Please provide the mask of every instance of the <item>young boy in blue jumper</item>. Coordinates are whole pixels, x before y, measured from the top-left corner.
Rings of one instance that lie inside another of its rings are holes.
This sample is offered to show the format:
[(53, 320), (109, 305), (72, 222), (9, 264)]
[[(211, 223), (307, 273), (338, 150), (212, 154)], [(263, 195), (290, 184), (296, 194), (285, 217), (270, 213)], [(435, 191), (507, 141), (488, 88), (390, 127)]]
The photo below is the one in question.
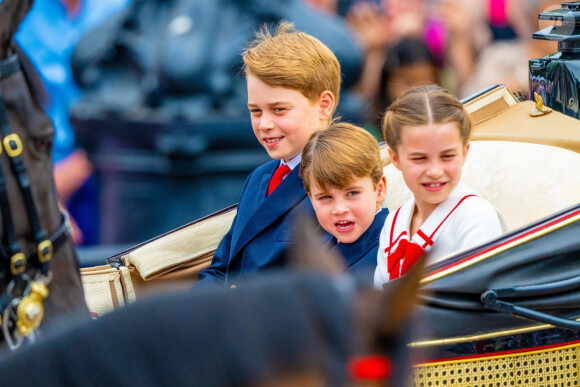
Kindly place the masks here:
[(336, 249), (346, 261), (346, 270), (356, 274), (371, 286), (377, 262), (376, 257), (379, 246), (380, 233), (388, 213), (386, 208), (382, 209), (381, 204), (386, 195), (386, 180), (384, 176), (378, 143), (370, 133), (363, 129), (348, 123), (338, 123), (334, 122), (328, 129), (314, 133), (303, 150), (300, 175), (303, 179), (306, 191), (311, 200), (319, 222), (322, 227), (336, 238)]
[(247, 82), (249, 111), (254, 134), (273, 160), (255, 169), (246, 180), (238, 202), (237, 214), (228, 233), (224, 236), (215, 253), (211, 265), (200, 273), (196, 288), (214, 284), (232, 288), (243, 277), (271, 268), (283, 266), (285, 262), (285, 254), (292, 241), (294, 217), (299, 213), (310, 213), (314, 218), (314, 212), (299, 175), (298, 167), (301, 161), (301, 153), (309, 138), (315, 131), (328, 128), (338, 103), (341, 79), (339, 63), (334, 54), (317, 39), (307, 34), (295, 31), (291, 23), (281, 22), (273, 35), (265, 28), (258, 32), (255, 39), (243, 54), (244, 68)]

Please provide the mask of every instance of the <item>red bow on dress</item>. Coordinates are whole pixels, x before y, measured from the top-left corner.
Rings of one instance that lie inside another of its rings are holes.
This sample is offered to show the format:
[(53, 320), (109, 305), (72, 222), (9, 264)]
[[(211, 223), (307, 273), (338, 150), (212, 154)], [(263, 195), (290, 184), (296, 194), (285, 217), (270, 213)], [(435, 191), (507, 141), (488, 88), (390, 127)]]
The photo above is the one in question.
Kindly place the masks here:
[(404, 275), (425, 253), (424, 249), (418, 245), (405, 239), (401, 239), (395, 251), (388, 256), (388, 264), (389, 280), (398, 279), (400, 275)]

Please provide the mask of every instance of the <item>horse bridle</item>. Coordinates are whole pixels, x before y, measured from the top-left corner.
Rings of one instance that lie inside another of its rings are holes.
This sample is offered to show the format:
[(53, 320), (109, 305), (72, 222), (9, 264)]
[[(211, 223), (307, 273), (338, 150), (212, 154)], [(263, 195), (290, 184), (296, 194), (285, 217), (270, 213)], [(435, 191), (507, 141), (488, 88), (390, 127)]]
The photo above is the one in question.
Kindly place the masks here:
[[(0, 296), (0, 322), (2, 334), (11, 349), (19, 347), (25, 337), (33, 342), (35, 329), (40, 325), (44, 312), (42, 300), (48, 296), (47, 286), (51, 279), (50, 264), (53, 254), (68, 238), (67, 227), (67, 216), (63, 213), (62, 223), (53, 235), (47, 238), (47, 232), (41, 227), (40, 218), (33, 198), (30, 182), (22, 155), (23, 145), (19, 135), (13, 132), (10, 126), (2, 93), (0, 87), (0, 152), (5, 151), (19, 186), (26, 209), (28, 220), (31, 226), (35, 248), (26, 255), (22, 250), (16, 236), (9, 202), (5, 175), (0, 163), (0, 207), (4, 236), (0, 248), (0, 284), (7, 289)], [(0, 61), (0, 81), (20, 71), (20, 63), (16, 53), (8, 58)], [(37, 269), (32, 277), (25, 271), (30, 264), (36, 265)], [(24, 293), (19, 296), (13, 294), (17, 287), (24, 287)]]

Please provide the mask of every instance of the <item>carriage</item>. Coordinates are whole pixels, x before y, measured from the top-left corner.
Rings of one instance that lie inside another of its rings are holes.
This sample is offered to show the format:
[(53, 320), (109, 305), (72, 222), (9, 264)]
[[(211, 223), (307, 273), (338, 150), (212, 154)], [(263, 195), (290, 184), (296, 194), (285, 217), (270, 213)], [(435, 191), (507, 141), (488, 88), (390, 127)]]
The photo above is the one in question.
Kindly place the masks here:
[[(421, 386), (454, 385), (577, 385), (580, 381), (580, 267), (577, 263), (580, 255), (580, 124), (577, 119), (543, 106), (541, 97), (535, 101), (521, 101), (509, 90), (500, 85), (489, 88), (463, 101), (474, 123), (472, 147), (463, 172), (464, 182), (478, 191), (505, 214), (513, 231), (482, 246), (458, 253), (446, 260), (428, 267), (422, 277), (417, 312), (422, 323), (407, 342), (413, 364), (411, 384)], [(236, 208), (232, 206), (109, 257), (106, 265), (81, 269), (82, 281), (88, 307), (94, 317), (104, 316), (129, 304), (160, 293), (190, 288), (196, 273), (209, 265), (213, 252), (235, 216)], [(5, 309), (3, 327), (10, 319), (17, 321), (18, 303), (39, 297), (28, 285), (46, 278), (48, 257), (56, 246), (60, 239), (61, 219), (54, 196), (48, 197), (48, 204), (42, 203), (39, 211), (42, 219), (57, 219), (48, 225), (37, 228), (39, 251), (39, 275), (29, 275), (23, 296), (13, 297)], [(400, 175), (389, 162), (387, 152), (383, 152), (389, 191), (383, 205), (391, 209), (399, 207), (409, 195)], [(64, 294), (62, 273), (71, 269), (52, 267), (55, 274), (47, 307), (50, 316), (68, 308), (50, 305), (51, 300), (72, 299), (69, 304), (78, 304), (78, 299)], [(23, 145), (9, 141), (4, 145), (7, 153), (19, 156)], [(42, 137), (37, 133), (24, 133), (38, 149), (42, 149)], [(30, 164), (40, 157), (32, 151), (23, 151)], [(12, 228), (3, 206), (3, 231)], [(6, 82), (17, 82), (3, 69), (2, 90)], [(3, 159), (3, 170), (20, 170)], [(41, 203), (42, 195), (33, 190), (32, 202)], [(26, 198), (19, 206), (35, 213)], [(5, 337), (29, 337), (25, 330)], [(20, 223), (15, 229), (21, 234), (29, 234)], [(13, 262), (13, 276), (18, 269), (19, 255)], [(33, 331), (41, 321), (35, 320), (27, 326)], [(29, 224), (41, 224), (32, 214)], [(19, 67), (10, 63), (10, 57), (7, 62), (14, 73)], [(392, 282), (396, 287), (403, 279)], [(50, 168), (45, 158), (40, 161)], [(11, 196), (18, 196), (14, 188)]]

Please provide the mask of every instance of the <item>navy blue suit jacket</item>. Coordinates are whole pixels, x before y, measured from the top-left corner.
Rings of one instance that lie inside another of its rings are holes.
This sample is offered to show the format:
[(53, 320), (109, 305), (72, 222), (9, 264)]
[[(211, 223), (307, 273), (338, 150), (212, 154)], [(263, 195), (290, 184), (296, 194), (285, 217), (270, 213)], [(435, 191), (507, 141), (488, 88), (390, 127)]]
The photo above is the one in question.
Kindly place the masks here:
[(347, 266), (346, 270), (360, 277), (366, 283), (373, 285), (375, 269), (377, 265), (377, 254), (379, 245), (380, 233), (385, 222), (387, 216), (389, 212), (387, 208), (383, 208), (375, 217), (370, 227), (353, 243), (338, 243), (334, 248), (341, 254), (345, 261)]
[(214, 254), (211, 265), (199, 273), (199, 281), (195, 284), (196, 288), (216, 284), (226, 287), (236, 283), (242, 276), (270, 268), (282, 266), (286, 263), (286, 251), (292, 242), (294, 221), (297, 213), (315, 216), (313, 208), (304, 188), (302, 180), (299, 175), (299, 166), (294, 168), (271, 194), (267, 197), (267, 188), (273, 174), (279, 165), (279, 160), (274, 160), (255, 169), (247, 178), (238, 202), (238, 211), (229, 231), (223, 238)]

